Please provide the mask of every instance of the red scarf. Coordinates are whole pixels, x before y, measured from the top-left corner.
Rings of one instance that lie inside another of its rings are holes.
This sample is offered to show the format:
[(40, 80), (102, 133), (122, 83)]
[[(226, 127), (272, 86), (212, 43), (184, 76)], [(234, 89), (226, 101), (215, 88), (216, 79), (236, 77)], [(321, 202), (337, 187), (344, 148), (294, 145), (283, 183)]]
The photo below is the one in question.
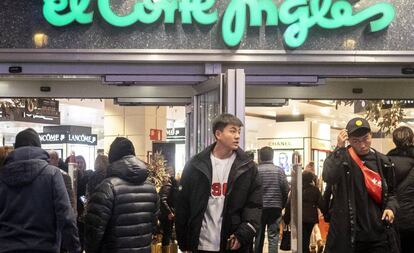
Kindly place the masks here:
[(373, 171), (364, 165), (363, 163), (352, 147), (351, 146), (348, 150), (348, 151), (351, 157), (361, 170), (364, 176), (366, 189), (369, 195), (374, 201), (375, 202), (380, 205), (382, 204), (382, 182), (381, 177), (379, 173)]

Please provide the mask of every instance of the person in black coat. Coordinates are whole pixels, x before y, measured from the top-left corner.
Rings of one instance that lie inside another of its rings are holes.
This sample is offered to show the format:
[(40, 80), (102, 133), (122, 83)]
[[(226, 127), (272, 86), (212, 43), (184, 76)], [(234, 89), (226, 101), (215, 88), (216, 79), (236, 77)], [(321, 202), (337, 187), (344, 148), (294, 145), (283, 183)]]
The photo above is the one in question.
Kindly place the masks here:
[(302, 227), (303, 231), (302, 232), (303, 239), (302, 250), (303, 253), (309, 253), (309, 247), (311, 235), (315, 224), (319, 223), (318, 214), (318, 208), (322, 208), (322, 198), (321, 194), (319, 190), (315, 185), (314, 178), (315, 180), (314, 174), (309, 171), (304, 171), (302, 175), (302, 221), (303, 226)]
[(85, 232), (84, 222), (85, 208), (87, 199), (86, 196), (86, 190), (87, 184), (93, 174), (93, 170), (86, 170), (86, 162), (83, 156), (79, 155), (75, 157), (77, 165), (77, 185), (76, 189), (77, 189), (76, 193), (77, 213), (77, 225), (79, 230), (79, 234), (81, 245), (82, 252), (84, 249), (84, 243), (85, 237), (84, 230)]
[(390, 157), (395, 166), (395, 172), (397, 184), (397, 197), (400, 207), (397, 217), (397, 224), (398, 224), (401, 242), (401, 253), (410, 253), (414, 252), (414, 147), (413, 142), (414, 135), (412, 129), (404, 126), (396, 129), (393, 133), (393, 141), (397, 148), (391, 150), (387, 155)]
[(80, 252), (80, 246), (74, 213), (70, 205), (68, 194), (60, 170), (56, 167), (48, 164), (49, 154), (42, 149), (39, 137), (35, 130), (29, 128), (17, 134), (14, 151), (10, 153), (6, 159), (4, 166), (0, 171), (0, 252), (44, 252), (59, 253), (61, 248), (73, 252)]
[[(303, 171), (302, 174), (302, 241), (302, 253), (310, 253), (310, 248), (309, 250), (311, 235), (315, 224), (319, 223), (318, 212), (318, 208), (321, 209), (323, 205), (322, 195), (319, 189), (315, 185), (315, 175), (310, 171)], [(283, 216), (283, 220), (286, 225), (289, 225), (291, 221), (291, 196), (290, 194), (285, 208), (285, 213)]]
[(134, 253), (150, 253), (151, 249), (152, 235), (155, 230), (159, 208), (159, 199), (154, 185), (147, 180), (148, 176), (148, 171), (145, 164), (135, 157), (135, 150), (133, 145), (128, 139), (121, 137), (117, 137), (111, 145), (108, 156), (110, 165), (108, 169), (108, 176), (95, 190), (88, 203), (85, 219), (85, 249), (87, 253), (119, 253), (123, 252)]
[[(398, 208), (398, 202), (394, 193), (394, 171), (391, 161), (384, 155), (371, 148), (372, 136), (369, 124), (364, 118), (354, 118), (348, 122), (346, 128), (339, 133), (337, 147), (325, 160), (322, 177), (324, 181), (333, 186), (333, 196), (331, 218), (327, 241), (325, 249), (325, 253), (353, 253), (360, 252), (367, 253), (371, 252), (380, 253), (398, 252), (398, 246), (395, 242), (395, 235), (389, 225), (393, 220)], [(370, 174), (371, 179), (365, 182), (365, 176), (362, 169), (357, 164), (358, 159), (363, 165), (363, 170)], [(375, 183), (368, 188), (366, 184), (371, 182)], [(344, 146), (346, 141), (350, 143), (349, 147)]]
[(175, 205), (177, 197), (178, 189), (178, 185), (176, 180), (173, 175), (172, 168), (167, 172), (171, 175), (168, 180), (161, 188), (159, 193), (160, 199), (160, 216), (159, 218), (162, 230), (162, 242), (163, 250), (166, 251), (165, 245), (166, 247), (171, 243), (171, 239), (175, 217)]
[(181, 251), (210, 251), (223, 252), (227, 250), (238, 252), (249, 252), (251, 248), (253, 239), (260, 225), (262, 210), (262, 192), (260, 179), (256, 165), (239, 146), (241, 121), (235, 116), (228, 114), (223, 114), (214, 119), (212, 127), (216, 142), (194, 157), (186, 164), (180, 182), (176, 210), (176, 230), (178, 243)]

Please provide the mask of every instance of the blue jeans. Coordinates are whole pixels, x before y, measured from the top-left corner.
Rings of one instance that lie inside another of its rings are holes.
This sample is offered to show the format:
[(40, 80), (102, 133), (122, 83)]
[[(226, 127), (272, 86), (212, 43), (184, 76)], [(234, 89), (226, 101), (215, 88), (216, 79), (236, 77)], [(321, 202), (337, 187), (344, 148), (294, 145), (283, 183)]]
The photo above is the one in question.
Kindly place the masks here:
[(263, 253), (263, 247), (266, 227), (267, 227), (268, 239), (268, 253), (277, 253), (278, 251), (279, 236), (280, 230), (281, 212), (281, 208), (264, 208), (262, 214), (261, 224), (256, 236), (255, 243), (255, 253)]

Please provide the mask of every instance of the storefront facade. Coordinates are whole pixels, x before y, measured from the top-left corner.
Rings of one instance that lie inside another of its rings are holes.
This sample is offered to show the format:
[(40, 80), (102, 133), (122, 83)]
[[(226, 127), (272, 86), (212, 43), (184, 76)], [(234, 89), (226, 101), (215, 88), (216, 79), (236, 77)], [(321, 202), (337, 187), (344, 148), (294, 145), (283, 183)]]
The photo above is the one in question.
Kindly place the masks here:
[[(323, 80), (330, 77), (412, 77), (414, 54), (412, 43), (414, 36), (412, 29), (414, 7), (409, 3), (398, 1), (379, 1), (373, 0), (354, 3), (345, 1), (234, 1), (145, 1), (141, 2), (120, 0), (80, 1), (48, 1), (18, 2), (5, 0), (1, 11), (0, 74), (17, 78), (1, 83), (1, 97), (80, 97), (103, 98), (140, 98), (139, 103), (160, 104), (194, 104), (196, 97), (213, 89), (223, 104), (212, 110), (233, 112), (243, 117), (242, 107), (251, 104), (271, 105), (276, 98), (350, 98), (411, 97), (410, 93), (399, 94), (395, 89), (387, 90), (371, 85), (366, 87), (367, 92), (361, 94), (341, 82), (326, 87)], [(35, 78), (42, 75), (60, 77), (58, 81), (68, 80), (71, 75), (77, 77), (47, 92), (41, 91), (40, 86), (55, 87), (57, 80), (37, 82)], [(31, 83), (19, 80), (21, 76), (34, 77)], [(193, 87), (203, 82), (205, 87), (197, 89)]]
[[(21, 1), (3, 0), (0, 14), (0, 97), (105, 98), (117, 98), (118, 102), (131, 105), (190, 105), (191, 109), (187, 110), (186, 137), (190, 144), (185, 148), (188, 157), (212, 141), (209, 123), (214, 116), (222, 112), (230, 112), (244, 120), (245, 106), (254, 105), (270, 106), (280, 99), (370, 99), (387, 98), (411, 99), (414, 92), (414, 84), (408, 79), (414, 77), (414, 5), (409, 1), (387, 0), (344, 1), (256, 0), (229, 0), (217, 1), (185, 0), (133, 1), (125, 0), (71, 1), (67, 0)], [(343, 78), (377, 78), (358, 85)], [(405, 78), (400, 82), (375, 81), (384, 78)], [(316, 145), (310, 144), (311, 149), (323, 150)], [(327, 84), (327, 78), (340, 78)]]

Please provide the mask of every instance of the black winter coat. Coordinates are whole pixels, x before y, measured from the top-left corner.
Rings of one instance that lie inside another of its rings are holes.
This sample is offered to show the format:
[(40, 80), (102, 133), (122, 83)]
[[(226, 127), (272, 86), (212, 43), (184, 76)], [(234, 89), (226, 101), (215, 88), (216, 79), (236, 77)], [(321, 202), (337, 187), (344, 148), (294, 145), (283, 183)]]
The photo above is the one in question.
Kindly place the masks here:
[(123, 158), (111, 164), (108, 169), (108, 177), (95, 190), (87, 206), (87, 211), (85, 219), (85, 248), (87, 253), (103, 252), (114, 253), (120, 252), (137, 253), (151, 253), (151, 247), (152, 235), (155, 229), (159, 207), (159, 200), (154, 186), (147, 181), (148, 173), (145, 164), (133, 156), (124, 156)]
[(319, 222), (318, 215), (318, 208), (322, 208), (323, 203), (322, 202), (322, 196), (319, 190), (316, 186), (310, 185), (304, 185), (302, 191), (302, 218), (303, 216), (302, 221), (304, 223), (315, 223), (315, 224)]
[(175, 204), (177, 200), (178, 188), (177, 181), (174, 177), (170, 177), (166, 183), (162, 186), (159, 193), (161, 206), (160, 207), (160, 220), (168, 220), (168, 215), (170, 214), (174, 214), (175, 216)]
[(20, 147), (8, 155), (5, 165), (0, 171), (0, 252), (60, 252), (61, 244), (63, 248), (70, 250), (70, 252), (80, 252), (80, 247), (75, 216), (70, 204), (68, 194), (60, 171), (58, 168), (48, 164), (47, 160), (49, 157), (48, 153), (39, 147)]
[[(355, 167), (352, 166), (354, 162), (346, 150), (346, 148), (336, 148), (327, 158), (324, 163), (323, 174), (323, 180), (329, 184), (334, 186), (332, 193), (334, 197), (332, 204), (332, 209), (330, 225), (325, 251), (327, 253), (352, 253), (354, 247), (356, 226), (355, 203), (355, 195), (353, 187), (350, 187)], [(398, 207), (398, 202), (394, 193), (394, 169), (390, 160), (384, 155), (377, 152), (378, 158), (381, 165), (380, 172), (382, 180), (382, 194), (383, 204), (382, 209), (391, 209), (396, 215)]]
[[(323, 208), (323, 203), (321, 194), (319, 190), (316, 186), (312, 185), (302, 185), (302, 223), (313, 223), (315, 224), (319, 222), (318, 213), (318, 208), (322, 210)], [(283, 216), (283, 220), (285, 224), (290, 224), (291, 220), (291, 196), (290, 193), (285, 207), (285, 211)]]
[(409, 148), (403, 150), (399, 149), (393, 149), (387, 154), (395, 165), (395, 171), (397, 182), (397, 197), (400, 207), (397, 217), (398, 226), (401, 231), (414, 232), (414, 146), (410, 146)]
[[(260, 224), (262, 209), (262, 192), (260, 179), (255, 163), (239, 148), (236, 152), (237, 155), (231, 169), (228, 180), (228, 184), (223, 213), (223, 217), (221, 235), (221, 251), (225, 251), (227, 240), (233, 233), (242, 245), (238, 252), (248, 252), (250, 246)], [(210, 154), (216, 144), (213, 144), (200, 153), (193, 157), (185, 166), (180, 183), (176, 211), (176, 228), (177, 238), (179, 246), (182, 251), (196, 251), (198, 248), (200, 231), (210, 195), (212, 179), (212, 168)]]

